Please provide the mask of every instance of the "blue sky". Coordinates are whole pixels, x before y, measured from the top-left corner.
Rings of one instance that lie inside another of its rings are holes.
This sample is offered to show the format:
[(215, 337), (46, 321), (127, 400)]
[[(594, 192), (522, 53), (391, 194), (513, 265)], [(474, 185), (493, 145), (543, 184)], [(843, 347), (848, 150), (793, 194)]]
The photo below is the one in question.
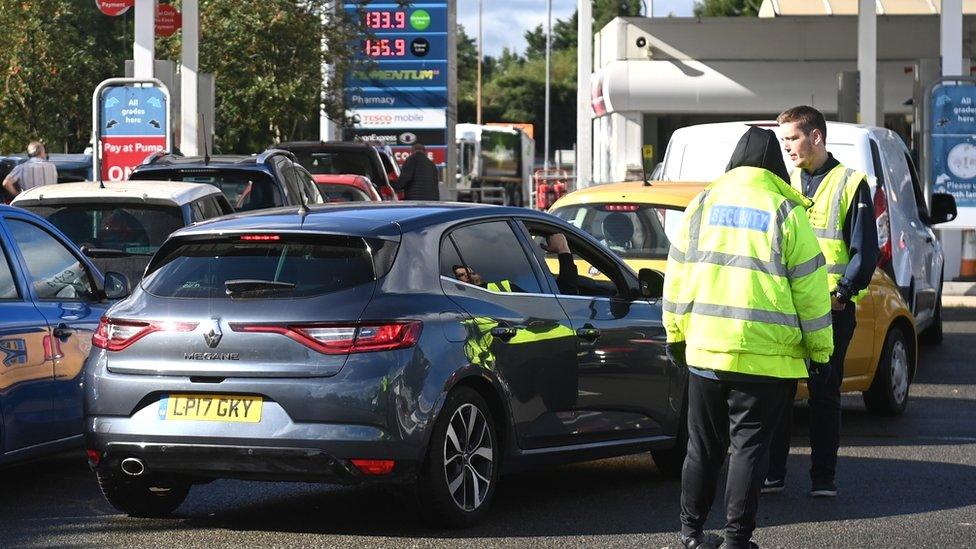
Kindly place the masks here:
[[(525, 49), (524, 32), (540, 23), (545, 24), (547, 12), (546, 0), (483, 0), (483, 14), (485, 45), (485, 50), (488, 55), (499, 55), (505, 46), (520, 52)], [(649, 7), (652, 3), (654, 16), (665, 16), (671, 11), (677, 16), (690, 16), (692, 12), (693, 0), (644, 0)], [(467, 33), (474, 38), (477, 34), (477, 0), (458, 0), (458, 22), (464, 26)], [(576, 0), (552, 0), (553, 8), (553, 20), (570, 17), (577, 5)]]

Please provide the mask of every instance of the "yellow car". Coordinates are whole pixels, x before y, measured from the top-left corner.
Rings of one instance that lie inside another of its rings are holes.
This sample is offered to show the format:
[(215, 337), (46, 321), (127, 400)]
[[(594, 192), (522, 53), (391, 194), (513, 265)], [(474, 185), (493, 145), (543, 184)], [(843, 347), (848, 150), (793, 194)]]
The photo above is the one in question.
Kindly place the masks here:
[[(636, 271), (647, 267), (664, 273), (670, 243), (669, 238), (680, 224), (686, 206), (706, 185), (701, 183), (655, 183), (630, 182), (595, 186), (568, 194), (555, 203), (548, 212), (588, 232), (621, 257)], [(907, 407), (909, 387), (916, 371), (917, 341), (913, 317), (895, 283), (882, 269), (876, 269), (867, 294), (857, 306), (857, 327), (846, 357), (842, 392), (861, 391), (868, 410), (887, 415), (898, 415)], [(797, 398), (807, 398), (806, 387), (802, 383)], [(580, 273), (587, 273), (589, 266), (579, 262)]]

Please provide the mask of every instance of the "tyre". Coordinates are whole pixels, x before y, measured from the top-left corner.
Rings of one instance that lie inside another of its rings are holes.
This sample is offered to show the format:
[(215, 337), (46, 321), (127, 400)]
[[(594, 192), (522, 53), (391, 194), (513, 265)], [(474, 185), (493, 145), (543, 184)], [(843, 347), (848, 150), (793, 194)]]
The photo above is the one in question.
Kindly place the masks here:
[(941, 282), (937, 298), (936, 304), (933, 316), (933, 321), (931, 325), (918, 335), (918, 339), (920, 343), (931, 345), (941, 344), (943, 339), (942, 305), (943, 285)]
[(484, 514), (491, 504), (497, 484), (501, 451), (496, 428), (490, 409), (480, 394), (470, 388), (460, 387), (449, 394), (442, 411), (435, 425), (417, 488), (421, 511), (432, 525), (450, 528), (464, 528), (474, 525)]
[(863, 393), (863, 399), (866, 407), (872, 412), (883, 415), (893, 416), (902, 414), (907, 407), (909, 394), (910, 378), (910, 362), (913, 350), (913, 343), (906, 334), (904, 329), (894, 325), (889, 331), (884, 345), (875, 376), (869, 389)]
[(96, 475), (101, 492), (108, 502), (119, 511), (134, 517), (163, 517), (168, 516), (183, 503), (189, 492), (191, 485), (189, 481), (176, 478), (166, 478), (150, 475), (145, 478), (135, 478), (123, 476), (122, 474), (99, 471)]

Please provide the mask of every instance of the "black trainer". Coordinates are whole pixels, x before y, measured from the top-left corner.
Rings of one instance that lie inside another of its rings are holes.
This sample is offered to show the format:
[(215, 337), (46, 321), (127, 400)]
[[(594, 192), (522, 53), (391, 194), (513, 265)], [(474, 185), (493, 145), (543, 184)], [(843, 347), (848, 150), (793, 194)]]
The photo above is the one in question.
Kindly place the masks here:
[(682, 546), (687, 549), (715, 549), (721, 545), (724, 541), (724, 538), (715, 534), (702, 534), (689, 536), (680, 533), (679, 539)]
[(761, 491), (762, 494), (769, 494), (780, 493), (785, 490), (785, 479), (768, 479), (767, 477), (764, 481)]
[(833, 480), (814, 480), (812, 483), (812, 487), (810, 493), (810, 497), (837, 497), (837, 489)]

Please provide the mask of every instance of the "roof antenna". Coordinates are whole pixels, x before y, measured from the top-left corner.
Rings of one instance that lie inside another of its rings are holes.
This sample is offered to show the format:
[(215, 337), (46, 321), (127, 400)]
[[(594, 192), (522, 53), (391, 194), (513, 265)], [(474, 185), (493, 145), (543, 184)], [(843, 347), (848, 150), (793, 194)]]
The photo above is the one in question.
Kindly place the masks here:
[(212, 141), (208, 143), (207, 137), (208, 133), (206, 127), (206, 123), (204, 114), (200, 112), (200, 125), (202, 133), (204, 148), (204, 164), (209, 166), (210, 158), (210, 149), (212, 145)]

